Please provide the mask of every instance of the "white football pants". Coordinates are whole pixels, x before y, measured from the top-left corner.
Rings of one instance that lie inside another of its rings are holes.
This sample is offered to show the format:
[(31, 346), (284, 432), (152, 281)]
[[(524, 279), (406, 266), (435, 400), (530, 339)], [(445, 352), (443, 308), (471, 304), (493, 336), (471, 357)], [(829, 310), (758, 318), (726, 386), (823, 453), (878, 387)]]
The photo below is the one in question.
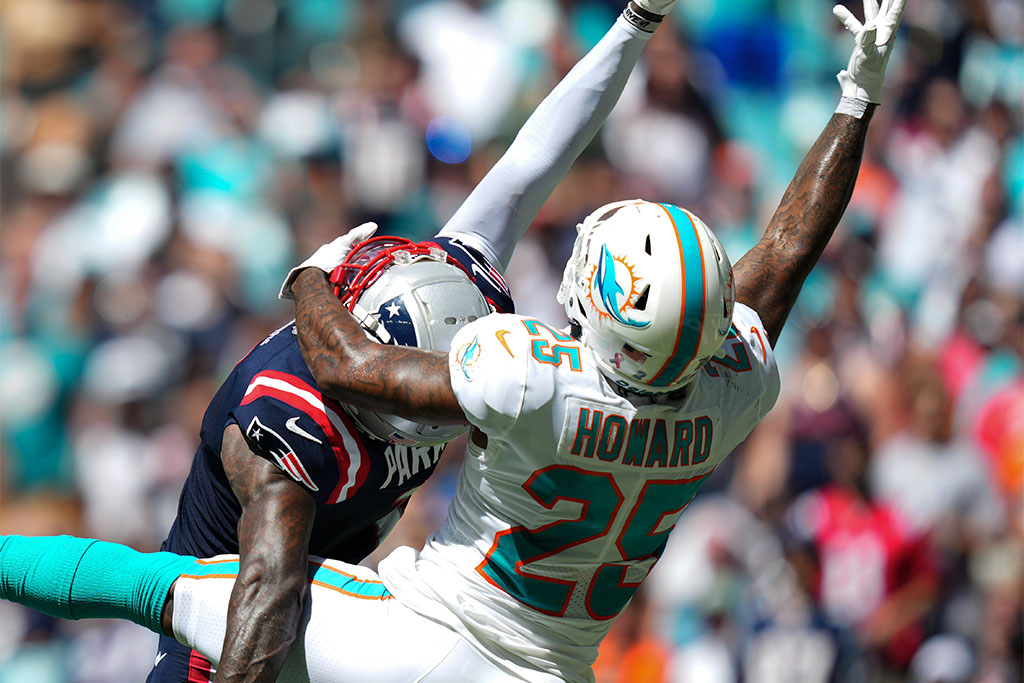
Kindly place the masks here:
[[(366, 567), (310, 558), (310, 589), (300, 630), (278, 681), (300, 683), (500, 683), (520, 680), (498, 667), (452, 630), (412, 612), (387, 591), (374, 571)], [(175, 585), (173, 624), (175, 638), (210, 659), (215, 668), (219, 661), (225, 633), (228, 601), (238, 570), (238, 555), (224, 555), (199, 562), (197, 572), (180, 576)]]

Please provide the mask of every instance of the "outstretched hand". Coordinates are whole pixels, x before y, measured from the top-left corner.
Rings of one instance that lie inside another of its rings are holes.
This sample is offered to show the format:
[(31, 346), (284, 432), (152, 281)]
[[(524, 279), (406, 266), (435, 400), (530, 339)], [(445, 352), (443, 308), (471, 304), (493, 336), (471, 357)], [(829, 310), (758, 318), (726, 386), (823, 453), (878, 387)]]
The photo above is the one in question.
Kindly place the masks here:
[(290, 271), (283, 283), (278, 298), (285, 299), (295, 299), (292, 290), (292, 285), (296, 277), (301, 270), (312, 267), (320, 269), (329, 274), (344, 261), (354, 246), (370, 238), (378, 228), (376, 223), (368, 222), (354, 228), (347, 233), (318, 248), (314, 254)]
[(844, 5), (836, 5), (832, 12), (855, 37), (855, 46), (846, 69), (836, 75), (841, 85), (843, 97), (860, 100), (876, 104), (881, 103), (884, 74), (893, 49), (896, 33), (904, 11), (906, 0), (881, 0), (881, 7), (876, 0), (863, 0), (865, 19), (863, 25)]

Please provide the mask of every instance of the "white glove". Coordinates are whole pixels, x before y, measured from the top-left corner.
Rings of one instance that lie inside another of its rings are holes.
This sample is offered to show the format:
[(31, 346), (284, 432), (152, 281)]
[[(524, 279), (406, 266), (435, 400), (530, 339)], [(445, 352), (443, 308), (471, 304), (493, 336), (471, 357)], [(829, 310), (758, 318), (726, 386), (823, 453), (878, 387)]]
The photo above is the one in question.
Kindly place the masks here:
[(677, 0), (632, 0), (638, 7), (652, 13), (663, 16), (668, 15), (671, 11)]
[(846, 69), (836, 74), (842, 89), (842, 97), (881, 104), (884, 75), (888, 61), (893, 49), (896, 33), (902, 17), (906, 0), (881, 0), (881, 8), (876, 0), (863, 0), (865, 21), (862, 25), (844, 5), (835, 5), (832, 12), (855, 37), (855, 46)]
[(347, 233), (320, 247), (306, 260), (291, 270), (285, 279), (279, 294), (280, 299), (294, 299), (292, 284), (300, 271), (306, 268), (317, 268), (329, 274), (340, 265), (352, 250), (353, 246), (370, 238), (378, 228), (376, 223), (368, 222), (354, 228)]

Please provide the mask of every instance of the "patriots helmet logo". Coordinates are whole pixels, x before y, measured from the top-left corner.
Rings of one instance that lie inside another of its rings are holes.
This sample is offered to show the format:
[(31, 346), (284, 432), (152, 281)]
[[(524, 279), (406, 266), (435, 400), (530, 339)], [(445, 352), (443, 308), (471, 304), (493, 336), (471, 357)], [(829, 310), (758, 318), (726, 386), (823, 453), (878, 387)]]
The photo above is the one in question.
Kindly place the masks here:
[(650, 325), (649, 321), (635, 320), (626, 313), (639, 294), (637, 287), (639, 279), (633, 272), (632, 267), (621, 257), (613, 256), (606, 245), (602, 245), (600, 256), (591, 273), (589, 292), (590, 303), (600, 316), (606, 316), (622, 324), (637, 328), (644, 328)]
[(391, 336), (393, 343), (404, 346), (418, 346), (418, 339), (414, 323), (405, 304), (403, 296), (399, 295), (381, 304), (375, 313), (375, 317)]

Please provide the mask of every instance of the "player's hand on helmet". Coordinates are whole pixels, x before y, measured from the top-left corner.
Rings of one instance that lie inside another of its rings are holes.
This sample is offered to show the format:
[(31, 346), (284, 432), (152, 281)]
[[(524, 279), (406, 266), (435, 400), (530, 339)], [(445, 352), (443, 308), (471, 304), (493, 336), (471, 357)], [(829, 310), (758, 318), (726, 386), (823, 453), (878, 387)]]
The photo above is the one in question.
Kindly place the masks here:
[(354, 228), (347, 233), (318, 248), (313, 255), (291, 270), (284, 281), (279, 294), (280, 299), (294, 299), (292, 284), (300, 271), (307, 268), (317, 268), (329, 274), (344, 261), (355, 245), (360, 243), (370, 238), (378, 228), (376, 223), (368, 222)]
[(855, 37), (855, 46), (846, 69), (836, 74), (842, 89), (842, 97), (881, 104), (884, 75), (894, 45), (896, 33), (902, 17), (906, 0), (881, 0), (881, 7), (876, 0), (863, 0), (865, 19), (863, 24), (843, 5), (835, 5), (832, 12)]

